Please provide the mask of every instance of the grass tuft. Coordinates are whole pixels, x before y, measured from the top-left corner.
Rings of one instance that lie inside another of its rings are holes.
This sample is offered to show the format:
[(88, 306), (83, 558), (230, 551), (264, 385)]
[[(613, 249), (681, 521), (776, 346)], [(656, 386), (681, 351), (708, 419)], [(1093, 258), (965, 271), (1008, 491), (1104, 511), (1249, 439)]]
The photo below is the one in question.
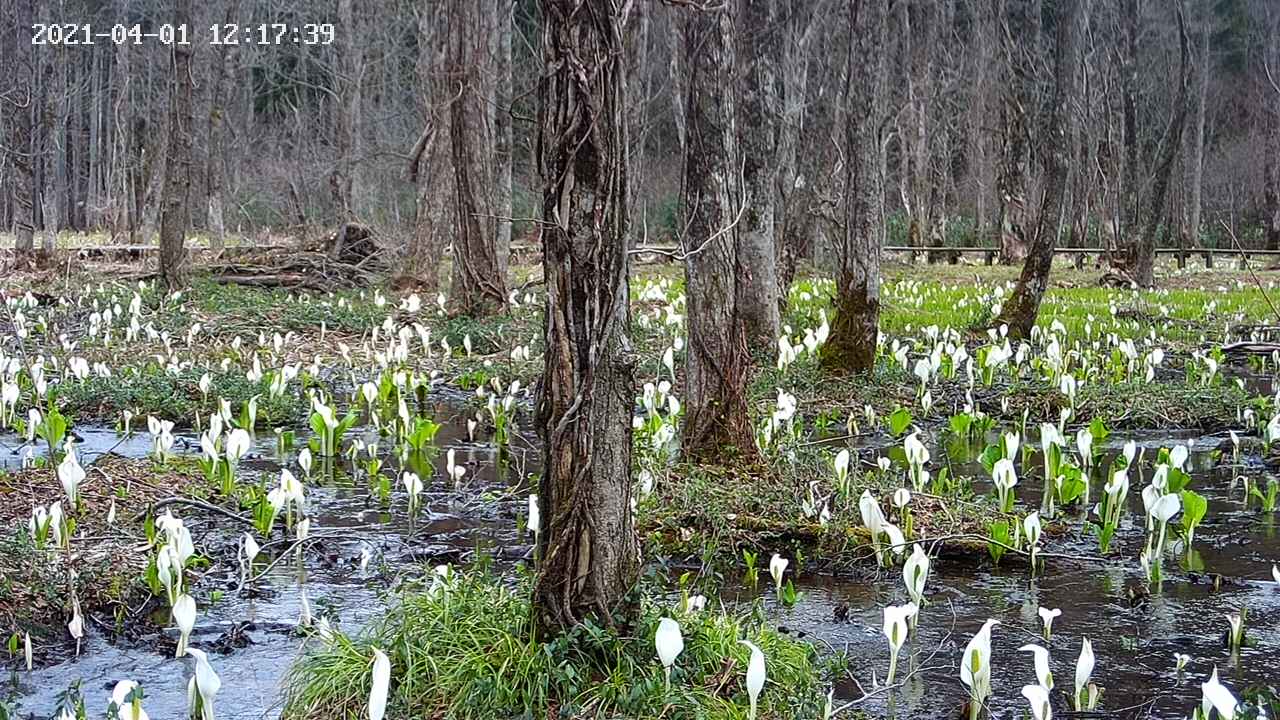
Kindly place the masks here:
[[(286, 676), (285, 719), (332, 720), (363, 717), (371, 683), (373, 647), (386, 651), (392, 665), (390, 712), (391, 717), (489, 718), (508, 717), (745, 718), (748, 704), (744, 681), (749, 650), (737, 641), (749, 638), (766, 654), (768, 682), (761, 696), (761, 718), (821, 717), (824, 696), (815, 649), (763, 626), (757, 612), (734, 613), (710, 609), (682, 614), (658, 600), (644, 599), (636, 625), (621, 632), (589, 624), (547, 643), (531, 640), (527, 579), (513, 589), (483, 572), (469, 574), (456, 573), (449, 585), (435, 593), (419, 588), (407, 591), (393, 610), (354, 639), (336, 633), (328, 643), (317, 638)], [(664, 614), (679, 619), (686, 644), (673, 669), (669, 692), (653, 644), (654, 629)]]

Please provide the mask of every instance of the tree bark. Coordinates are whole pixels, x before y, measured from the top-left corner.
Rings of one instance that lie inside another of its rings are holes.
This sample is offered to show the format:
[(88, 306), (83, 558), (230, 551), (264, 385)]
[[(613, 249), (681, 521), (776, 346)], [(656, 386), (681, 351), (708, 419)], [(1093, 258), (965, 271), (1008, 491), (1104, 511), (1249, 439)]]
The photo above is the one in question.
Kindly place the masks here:
[(1001, 41), (1003, 83), (1002, 102), (1000, 111), (1002, 142), (998, 176), (1000, 261), (1006, 265), (1022, 261), (1026, 258), (1031, 240), (1032, 226), (1030, 188), (1030, 132), (1035, 100), (1040, 4), (1038, 0), (993, 0), (1001, 7), (996, 16), (1002, 20)]
[(1081, 0), (1057, 0), (1054, 60), (1054, 88), (1044, 134), (1045, 147), (1042, 153), (1046, 172), (1046, 185), (1033, 240), (1018, 283), (1009, 301), (1005, 303), (999, 321), (1007, 324), (1009, 335), (1015, 338), (1028, 338), (1036, 321), (1040, 304), (1047, 288), (1068, 182), (1072, 130), (1076, 92), (1077, 67), (1080, 63), (1079, 20)]
[(1202, 13), (1202, 23), (1199, 47), (1200, 64), (1198, 79), (1194, 132), (1192, 143), (1190, 194), (1188, 212), (1188, 230), (1193, 246), (1199, 247), (1201, 244), (1203, 187), (1207, 98), (1211, 63), (1210, 52), (1212, 12), (1206, 9)]
[(418, 280), (419, 289), (431, 297), (440, 291), (440, 264), (453, 227), (450, 215), (453, 208), (453, 172), (449, 163), (448, 108), (451, 92), (446, 76), (448, 37), (447, 13), (443, 2), (422, 3), (419, 10), (418, 27), (417, 92), (425, 125), (422, 133), (410, 154), (408, 178), (416, 187), (415, 214), (413, 230), (407, 254), (407, 270)]
[(450, 124), (451, 158), (454, 171), (456, 231), (453, 241), (453, 280), (450, 294), (455, 307), (467, 315), (480, 316), (500, 311), (506, 306), (505, 274), (502, 270), (497, 247), (496, 215), (494, 211), (493, 174), (488, 102), (489, 94), (483, 85), (489, 43), (485, 36), (493, 26), (467, 8), (468, 3), (455, 3), (450, 21), (451, 47), (449, 75), (459, 89), (450, 106)]
[(1190, 54), (1183, 9), (1180, 0), (1176, 9), (1180, 48), (1180, 63), (1179, 84), (1168, 123), (1163, 134), (1155, 168), (1153, 172), (1148, 209), (1141, 229), (1131, 233), (1126, 239), (1123, 252), (1117, 259), (1116, 268), (1134, 284), (1148, 289), (1155, 286), (1154, 272), (1156, 237), (1165, 209), (1166, 198), (1176, 160), (1183, 145), (1183, 134), (1189, 109), (1190, 74), (1193, 64)]
[(751, 346), (772, 351), (780, 332), (775, 236), (775, 214), (779, 117), (780, 113), (779, 68), (781, 60), (781, 33), (778, 0), (746, 0), (741, 6), (742, 17), (738, 27), (739, 56), (745, 60), (739, 87), (741, 101), (738, 108), (739, 149), (742, 154), (743, 201), (746, 205), (738, 238), (740, 261), (744, 274), (736, 279), (737, 302), (744, 321), (747, 339)]
[(495, 78), (495, 100), (493, 109), (494, 123), (494, 197), (497, 253), (501, 272), (506, 275), (512, 238), (513, 180), (513, 126), (511, 108), (513, 100), (512, 45), (514, 0), (495, 0), (496, 32), (496, 49), (494, 66)]
[(686, 13), (683, 37), (688, 73), (686, 117), (687, 123), (683, 199), (686, 263), (685, 267), (689, 342), (686, 354), (686, 414), (682, 438), (683, 451), (694, 461), (722, 458), (728, 452), (751, 458), (756, 451), (748, 414), (746, 390), (750, 362), (746, 321), (738, 300), (737, 279), (745, 275), (744, 256), (738, 249), (739, 224), (745, 212), (740, 181), (741, 165), (737, 143), (734, 76), (733, 7), (722, 6), (712, 9), (692, 9)]
[[(169, 133), (165, 164), (165, 177), (160, 222), (160, 247), (159, 266), (161, 277), (168, 289), (174, 290), (185, 286), (187, 270), (185, 238), (190, 218), (190, 190), (192, 170), (192, 117), (193, 83), (191, 61), (193, 46), (174, 43), (170, 46), (172, 57), (169, 109)], [(176, 0), (174, 7), (174, 24), (191, 24), (191, 0)]]
[(9, 164), (14, 170), (14, 205), (13, 222), (15, 237), (15, 253), (19, 263), (25, 264), (31, 261), (34, 250), (34, 231), (36, 224), (35, 188), (33, 166), (35, 156), (33, 142), (33, 117), (38, 104), (34, 87), (36, 68), (29, 30), (34, 19), (34, 10), (31, 0), (18, 0), (13, 7), (17, 18), (6, 30), (15, 56), (9, 85), (13, 90), (12, 96), (0, 102), (11, 119), (12, 147), (5, 148)]
[[(211, 98), (207, 125), (205, 181), (207, 196), (207, 222), (210, 235), (210, 248), (215, 251), (221, 251), (225, 245), (226, 230), (224, 204), (225, 175), (224, 164), (227, 160), (224, 141), (225, 131), (225, 88), (227, 72), (226, 65), (229, 46), (224, 44), (211, 48), (209, 92)], [(235, 22), (239, 4), (237, 0), (232, 0), (227, 7), (223, 23)]]
[(1266, 39), (1261, 50), (1263, 67), (1265, 77), (1260, 84), (1263, 108), (1265, 141), (1267, 149), (1263, 170), (1264, 174), (1263, 205), (1266, 249), (1280, 252), (1280, 36), (1280, 16), (1267, 12), (1263, 22), (1263, 32)]
[(790, 289), (800, 259), (808, 255), (812, 218), (802, 199), (807, 195), (800, 185), (811, 185), (800, 180), (798, 153), (799, 142), (805, 122), (805, 112), (808, 90), (808, 72), (811, 40), (814, 31), (818, 0), (788, 3), (785, 24), (786, 42), (782, 56), (782, 114), (779, 121), (777, 147), (777, 203), (774, 210), (778, 285), (777, 297), (780, 315), (786, 311)]
[(337, 32), (337, 56), (338, 90), (336, 101), (335, 146), (336, 158), (329, 177), (330, 192), (340, 224), (357, 219), (354, 192), (357, 157), (357, 143), (358, 131), (356, 118), (361, 100), (358, 55), (362, 50), (355, 38), (354, 0), (337, 0), (337, 11), (341, 32)]
[(880, 223), (884, 198), (881, 173), (883, 150), (879, 135), (883, 90), (883, 50), (886, 28), (885, 4), (879, 0), (851, 0), (848, 6), (849, 31), (845, 96), (845, 166), (843, 232), (836, 244), (837, 263), (835, 307), (828, 342), (821, 348), (820, 361), (823, 368), (836, 373), (873, 373), (875, 364), (880, 308), (880, 239), (877, 227)]
[(629, 322), (626, 94), (623, 61), (623, 8), (620, 0), (543, 0), (545, 72), (540, 83), (539, 164), (543, 179), (542, 221), (546, 289), (546, 348), (537, 422), (543, 436), (544, 471), (538, 487), (543, 526), (538, 539), (539, 564), (533, 593), (535, 626), (542, 638), (557, 635), (592, 617), (598, 624), (614, 624), (630, 612), (625, 600), (638, 575), (639, 549), (630, 511), (632, 437), (631, 420), (635, 397), (632, 355), (628, 339)]

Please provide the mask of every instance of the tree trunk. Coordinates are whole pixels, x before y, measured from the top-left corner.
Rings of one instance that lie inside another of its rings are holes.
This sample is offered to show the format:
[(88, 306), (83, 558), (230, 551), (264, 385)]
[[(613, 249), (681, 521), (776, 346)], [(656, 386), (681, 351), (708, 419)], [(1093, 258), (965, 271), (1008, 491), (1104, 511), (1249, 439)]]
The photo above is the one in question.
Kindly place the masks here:
[(837, 263), (835, 307), (828, 341), (822, 348), (820, 356), (822, 368), (837, 373), (872, 373), (874, 369), (878, 335), (881, 244), (877, 227), (881, 220), (883, 193), (881, 168), (883, 149), (879, 135), (883, 90), (883, 49), (886, 26), (885, 3), (878, 0), (851, 0), (848, 7), (849, 31), (845, 96), (845, 172), (843, 234), (836, 242)]
[(1030, 174), (1030, 127), (1036, 94), (1036, 70), (1039, 24), (1038, 20), (1039, 2), (1032, 0), (993, 0), (1000, 4), (1004, 12), (997, 15), (1002, 21), (1001, 44), (1003, 82), (1002, 101), (1000, 112), (1002, 141), (997, 181), (999, 216), (1000, 261), (1007, 265), (1026, 259), (1033, 230), (1029, 196)]
[(684, 452), (693, 460), (710, 460), (731, 452), (750, 457), (756, 453), (745, 394), (750, 363), (745, 323), (735, 282), (746, 273), (736, 239), (743, 208), (739, 181), (740, 164), (735, 126), (733, 25), (732, 7), (721, 6), (714, 9), (693, 9), (686, 12), (683, 38), (688, 81), (683, 209), (684, 213), (688, 334), (685, 413), (682, 443)]
[(35, 159), (33, 140), (33, 117), (39, 102), (33, 89), (36, 67), (33, 49), (28, 36), (30, 27), (35, 18), (31, 0), (18, 0), (14, 7), (17, 16), (16, 21), (5, 30), (13, 43), (11, 47), (16, 56), (10, 79), (15, 93), (6, 100), (0, 100), (12, 119), (12, 148), (5, 148), (9, 163), (14, 170), (14, 215), (15, 251), (19, 263), (25, 264), (31, 261), (34, 250), (34, 231), (36, 224), (35, 188), (33, 166)]
[(506, 303), (505, 275), (502, 271), (496, 245), (497, 236), (493, 198), (493, 184), (488, 117), (488, 93), (483, 87), (485, 60), (490, 45), (478, 28), (491, 28), (493, 24), (468, 12), (467, 3), (455, 3), (450, 21), (451, 47), (449, 75), (459, 89), (450, 106), (450, 135), (455, 191), (455, 213), (458, 226), (453, 241), (453, 280), (450, 294), (456, 308), (467, 315), (480, 316), (502, 311)]
[(1264, 67), (1267, 77), (1262, 83), (1262, 101), (1267, 152), (1264, 167), (1263, 210), (1265, 214), (1266, 249), (1280, 252), (1280, 41), (1275, 30), (1280, 29), (1280, 19), (1269, 23), (1271, 30), (1268, 34), (1266, 44), (1262, 50)]
[[(186, 260), (185, 235), (189, 226), (190, 210), (190, 189), (192, 170), (192, 116), (193, 84), (191, 62), (193, 46), (174, 43), (170, 47), (172, 58), (172, 75), (170, 87), (168, 145), (165, 158), (165, 177), (160, 222), (160, 274), (167, 288), (173, 291), (186, 285)], [(191, 0), (175, 0), (174, 24), (191, 23)]]
[(1118, 223), (1119, 232), (1116, 238), (1117, 247), (1123, 249), (1130, 241), (1129, 236), (1137, 232), (1137, 227), (1140, 221), (1139, 152), (1139, 140), (1137, 136), (1137, 67), (1138, 41), (1141, 31), (1141, 0), (1122, 0), (1121, 16), (1122, 20), (1122, 32), (1120, 73), (1121, 77), (1124, 165), (1121, 183), (1120, 199), (1121, 211)]
[(419, 11), (419, 50), (417, 62), (417, 95), (421, 99), (425, 128), (411, 152), (408, 170), (409, 181), (416, 185), (415, 215), (413, 231), (407, 254), (407, 271), (416, 278), (420, 290), (430, 298), (440, 291), (440, 264), (453, 227), (450, 216), (453, 205), (452, 169), (449, 163), (448, 111), (447, 104), (452, 94), (446, 76), (448, 36), (447, 16), (443, 2), (423, 3)]
[[(205, 181), (207, 194), (207, 223), (210, 234), (210, 247), (215, 251), (221, 251), (225, 245), (225, 221), (224, 202), (225, 174), (224, 165), (226, 161), (224, 144), (226, 103), (225, 96), (227, 54), (229, 46), (224, 44), (211, 48), (210, 88), (209, 93), (211, 98), (207, 125)], [(238, 2), (234, 0), (227, 6), (224, 23), (234, 22), (238, 8)]]
[(1029, 338), (1047, 287), (1068, 181), (1072, 129), (1076, 96), (1076, 77), (1080, 56), (1079, 12), (1081, 0), (1057, 0), (1054, 63), (1054, 88), (1044, 133), (1045, 147), (1042, 153), (1046, 171), (1046, 186), (1033, 240), (1018, 283), (1011, 298), (1005, 304), (999, 321), (1007, 324), (1010, 337)]
[(501, 272), (506, 275), (512, 237), (513, 127), (511, 109), (513, 100), (512, 45), (514, 0), (495, 0), (496, 31), (494, 120), (494, 197), (497, 253)]
[(1200, 42), (1200, 65), (1198, 79), (1194, 133), (1192, 144), (1190, 195), (1188, 213), (1188, 230), (1193, 246), (1197, 247), (1201, 245), (1202, 207), (1206, 122), (1207, 96), (1211, 63), (1210, 52), (1212, 12), (1204, 9), (1203, 13)]
[(742, 157), (743, 202), (747, 203), (738, 238), (739, 263), (745, 273), (736, 279), (737, 302), (744, 321), (747, 338), (751, 346), (768, 350), (775, 348), (780, 329), (775, 238), (775, 214), (780, 93), (778, 88), (781, 53), (778, 0), (746, 0), (741, 7), (742, 17), (738, 27), (739, 56), (746, 60), (740, 82), (739, 129), (739, 146)]
[(812, 217), (801, 200), (807, 196), (801, 186), (797, 155), (800, 138), (804, 124), (808, 85), (809, 46), (815, 24), (815, 2), (788, 3), (785, 26), (786, 43), (782, 56), (782, 115), (779, 122), (776, 156), (778, 165), (777, 180), (777, 204), (774, 211), (778, 285), (777, 296), (780, 314), (786, 312), (790, 289), (800, 259), (807, 255)]
[(1165, 209), (1166, 198), (1176, 159), (1183, 144), (1183, 134), (1189, 109), (1190, 75), (1192, 68), (1183, 10), (1180, 1), (1176, 8), (1180, 46), (1180, 74), (1177, 94), (1174, 99), (1170, 118), (1162, 137), (1162, 142), (1153, 174), (1148, 208), (1142, 228), (1131, 233), (1126, 239), (1123, 254), (1117, 258), (1116, 269), (1138, 286), (1148, 288), (1154, 287), (1154, 272), (1156, 237)]
[(336, 100), (335, 149), (336, 158), (329, 177), (330, 192), (340, 224), (355, 220), (356, 210), (353, 194), (357, 159), (357, 140), (356, 115), (361, 101), (358, 54), (362, 51), (355, 38), (354, 0), (337, 0), (337, 10), (339, 25), (344, 31), (337, 33), (338, 91)]
[(546, 286), (546, 352), (537, 423), (543, 436), (543, 475), (538, 486), (542, 524), (538, 540), (539, 565), (534, 588), (534, 624), (542, 638), (558, 635), (591, 617), (597, 624), (614, 624), (629, 612), (625, 597), (637, 579), (640, 553), (630, 511), (632, 438), (631, 421), (635, 397), (632, 355), (628, 339), (629, 319), (626, 111), (622, 3), (618, 0), (543, 0), (545, 72), (541, 79), (538, 146), (543, 184), (543, 239)]

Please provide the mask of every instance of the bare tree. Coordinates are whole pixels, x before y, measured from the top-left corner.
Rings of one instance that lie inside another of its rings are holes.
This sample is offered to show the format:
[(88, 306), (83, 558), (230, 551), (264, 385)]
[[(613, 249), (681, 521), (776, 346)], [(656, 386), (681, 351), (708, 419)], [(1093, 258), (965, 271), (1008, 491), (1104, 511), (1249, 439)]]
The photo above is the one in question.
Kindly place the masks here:
[(1280, 251), (1280, 10), (1270, 3), (1261, 3), (1261, 16), (1258, 21), (1263, 39), (1258, 48), (1260, 56), (1257, 63), (1261, 68), (1265, 81), (1259, 82), (1266, 150), (1263, 171), (1263, 208), (1266, 243), (1267, 249)]
[(737, 303), (745, 324), (748, 341), (755, 347), (772, 349), (780, 331), (779, 288), (776, 259), (775, 218), (778, 136), (781, 96), (780, 85), (781, 44), (780, 9), (778, 0), (746, 0), (741, 6), (741, 22), (737, 23), (742, 75), (738, 83), (741, 101), (738, 106), (739, 149), (742, 155), (742, 201), (746, 206), (738, 236), (738, 252), (743, 273), (736, 281)]
[(1046, 185), (1031, 244), (1020, 278), (1012, 296), (1005, 304), (999, 320), (1008, 325), (1009, 334), (1016, 338), (1030, 337), (1047, 286), (1067, 189), (1071, 151), (1070, 142), (1080, 56), (1080, 6), (1085, 0), (1057, 0), (1055, 8), (1054, 89), (1043, 132), (1039, 136), (1044, 139), (1045, 147), (1041, 154), (1045, 165)]
[[(224, 202), (226, 150), (225, 142), (226, 126), (227, 64), (230, 45), (223, 44), (211, 47), (208, 91), (210, 99), (207, 127), (205, 164), (205, 184), (207, 195), (207, 222), (210, 233), (210, 244), (212, 249), (221, 250), (225, 245), (226, 225)], [(223, 20), (224, 24), (234, 22), (238, 12), (239, 0), (233, 0), (227, 5)]]
[[(192, 109), (193, 93), (192, 46), (174, 43), (170, 46), (172, 58), (172, 73), (170, 84), (169, 128), (160, 223), (160, 274), (166, 286), (171, 290), (182, 287), (186, 284), (187, 264), (185, 237), (190, 224), (190, 190), (193, 166), (192, 159)], [(191, 0), (177, 0), (174, 5), (174, 25), (191, 24)]]
[(824, 0), (798, 0), (785, 4), (785, 18), (782, 22), (783, 42), (782, 65), (782, 108), (778, 126), (776, 153), (777, 163), (777, 202), (774, 209), (779, 313), (785, 311), (791, 286), (800, 259), (808, 253), (814, 221), (805, 201), (808, 195), (805, 190), (813, 185), (812, 179), (806, 182), (800, 170), (799, 149), (806, 118), (811, 50), (819, 25), (819, 20), (827, 4)]
[(719, 458), (726, 451), (753, 456), (756, 448), (748, 416), (746, 390), (750, 361), (747, 343), (747, 327), (736, 283), (746, 274), (737, 238), (746, 208), (742, 195), (742, 166), (737, 145), (734, 72), (734, 16), (731, 5), (686, 11), (683, 35), (685, 65), (688, 71), (683, 206), (688, 334), (685, 413), (682, 448), (691, 459)]
[(1030, 191), (1031, 175), (1031, 124), (1034, 118), (1036, 91), (1036, 69), (1039, 54), (1040, 0), (992, 0), (1004, 12), (996, 12), (1001, 21), (1002, 101), (1000, 110), (1001, 130), (1001, 152), (997, 180), (999, 215), (1000, 258), (1002, 263), (1015, 263), (1025, 259), (1031, 240), (1032, 224)]
[(514, 0), (494, 0), (496, 29), (493, 35), (495, 41), (493, 90), (495, 99), (492, 104), (493, 122), (494, 201), (497, 253), (501, 270), (505, 275), (512, 240), (513, 152), (513, 131), (512, 112), (513, 92), (512, 45)]
[(1212, 12), (1207, 8), (1202, 11), (1199, 44), (1199, 63), (1196, 94), (1196, 105), (1190, 158), (1191, 172), (1188, 206), (1188, 231), (1193, 245), (1200, 246), (1201, 234), (1201, 226), (1206, 126), (1206, 112), (1211, 64), (1211, 38)]
[(1183, 134), (1189, 109), (1190, 74), (1193, 64), (1190, 54), (1182, 2), (1176, 2), (1176, 14), (1180, 49), (1179, 80), (1169, 119), (1161, 138), (1156, 163), (1153, 169), (1149, 202), (1145, 218), (1139, 217), (1125, 239), (1123, 252), (1113, 260), (1113, 267), (1123, 278), (1141, 287), (1153, 287), (1156, 237), (1165, 209), (1166, 199), (1176, 160), (1183, 145)]
[(627, 336), (629, 327), (626, 99), (623, 42), (624, 9), (620, 0), (543, 0), (545, 73), (540, 84), (539, 129), (539, 167), (544, 179), (542, 211), (546, 305), (546, 352), (538, 419), (543, 436), (544, 472), (538, 488), (543, 524), (539, 539), (540, 563), (534, 589), (534, 620), (540, 634), (558, 635), (591, 616), (605, 624), (614, 621), (637, 577), (639, 553), (630, 511), (632, 435), (631, 421), (634, 398), (633, 362)]
[(487, 38), (493, 27), (471, 3), (453, 3), (450, 21), (450, 43), (449, 76), (457, 88), (457, 97), (450, 102), (449, 127), (452, 163), (454, 171), (456, 233), (453, 240), (453, 277), (450, 298), (463, 313), (482, 316), (503, 309), (506, 304), (505, 276), (497, 246), (496, 214), (494, 210), (493, 175), (489, 93), (485, 86), (490, 43)]
[(873, 371), (877, 345), (880, 308), (880, 236), (877, 228), (881, 220), (883, 197), (882, 175), (883, 149), (879, 134), (882, 112), (880, 99), (883, 94), (883, 50), (886, 30), (886, 4), (876, 0), (851, 0), (848, 5), (848, 33), (847, 70), (845, 91), (844, 204), (842, 235), (836, 243), (836, 292), (829, 340), (822, 348), (820, 358), (823, 368), (839, 373)]
[(453, 208), (453, 174), (449, 156), (449, 106), (453, 93), (446, 74), (448, 42), (448, 14), (443, 0), (420, 3), (418, 22), (418, 54), (416, 70), (416, 94), (420, 100), (419, 111), (423, 119), (423, 129), (410, 152), (407, 177), (416, 187), (415, 218), (407, 255), (407, 271), (415, 277), (421, 290), (431, 296), (440, 290), (440, 263), (454, 225), (449, 215)]
[(342, 222), (355, 219), (357, 211), (355, 200), (357, 164), (360, 152), (357, 130), (362, 100), (361, 81), (362, 64), (360, 57), (362, 51), (357, 41), (358, 32), (353, 0), (338, 0), (338, 16), (341, 32), (337, 32), (337, 96), (335, 100), (335, 159), (329, 178), (330, 192)]
[(36, 67), (28, 31), (34, 19), (34, 10), (31, 0), (19, 0), (11, 7), (15, 17), (5, 19), (13, 56), (4, 91), (0, 98), (0, 108), (8, 117), (12, 135), (3, 145), (5, 160), (14, 170), (13, 177), (15, 251), (19, 264), (29, 263), (34, 250), (34, 230), (36, 223), (35, 189), (33, 167), (33, 115), (38, 104), (34, 90)]

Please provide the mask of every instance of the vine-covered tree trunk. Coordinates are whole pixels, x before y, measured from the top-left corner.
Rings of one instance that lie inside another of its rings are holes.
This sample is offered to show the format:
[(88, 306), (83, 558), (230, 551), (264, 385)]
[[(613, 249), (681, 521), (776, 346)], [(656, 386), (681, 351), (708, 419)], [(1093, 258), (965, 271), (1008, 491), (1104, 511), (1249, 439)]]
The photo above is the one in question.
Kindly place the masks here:
[[(170, 48), (172, 55), (172, 76), (170, 80), (169, 128), (160, 223), (160, 274), (166, 286), (171, 290), (183, 287), (186, 281), (186, 257), (185, 238), (190, 218), (190, 188), (193, 169), (192, 156), (192, 122), (193, 84), (191, 62), (193, 46), (174, 43)], [(191, 0), (176, 0), (174, 17), (175, 24), (191, 23)]]
[(879, 0), (851, 0), (847, 9), (849, 31), (845, 96), (845, 164), (843, 234), (836, 241), (836, 295), (829, 339), (821, 349), (820, 360), (823, 368), (838, 373), (873, 372), (877, 346), (880, 305), (880, 236), (878, 231), (883, 195), (880, 171), (883, 151), (879, 136), (882, 91), (881, 68), (886, 22), (885, 4)]
[(540, 85), (539, 128), (540, 168), (543, 179), (543, 245), (546, 286), (546, 348), (537, 422), (543, 436), (544, 472), (538, 488), (542, 523), (538, 546), (540, 561), (533, 594), (535, 626), (543, 637), (562, 633), (589, 617), (605, 625), (627, 613), (625, 599), (637, 576), (640, 556), (630, 510), (632, 437), (631, 421), (635, 398), (632, 355), (628, 340), (629, 323), (626, 95), (623, 62), (623, 3), (619, 0), (543, 0), (545, 72)]
[(1000, 320), (1008, 325), (1009, 333), (1014, 338), (1029, 337), (1047, 286), (1068, 184), (1072, 145), (1070, 141), (1076, 96), (1076, 79), (1080, 56), (1079, 8), (1081, 0), (1057, 0), (1056, 7), (1053, 94), (1044, 130), (1045, 147), (1042, 152), (1046, 173), (1046, 186), (1031, 246), (1018, 283), (1009, 301), (1005, 303)]
[(454, 178), (456, 231), (453, 240), (453, 276), (450, 296), (455, 307), (465, 315), (482, 316), (503, 310), (506, 303), (505, 277), (498, 252), (489, 115), (489, 94), (484, 85), (489, 43), (486, 36), (493, 26), (467, 3), (454, 3), (450, 19), (451, 53), (448, 73), (456, 90), (450, 104), (449, 131)]
[(778, 131), (781, 100), (779, 88), (779, 67), (781, 60), (781, 33), (778, 0), (746, 0), (741, 6), (742, 15), (739, 27), (739, 55), (743, 60), (738, 125), (742, 163), (743, 201), (747, 204), (738, 238), (740, 261), (744, 274), (737, 279), (737, 301), (744, 320), (748, 340), (754, 348), (774, 349), (780, 331), (775, 226), (776, 183), (778, 171)]
[(722, 457), (726, 451), (751, 456), (756, 450), (748, 415), (746, 388), (750, 363), (745, 319), (738, 302), (737, 279), (746, 272), (736, 239), (742, 215), (749, 209), (742, 205), (736, 128), (732, 5), (690, 9), (685, 13), (684, 50), (688, 70), (683, 210), (688, 331), (686, 355), (686, 415), (682, 438), (683, 451), (693, 460)]

